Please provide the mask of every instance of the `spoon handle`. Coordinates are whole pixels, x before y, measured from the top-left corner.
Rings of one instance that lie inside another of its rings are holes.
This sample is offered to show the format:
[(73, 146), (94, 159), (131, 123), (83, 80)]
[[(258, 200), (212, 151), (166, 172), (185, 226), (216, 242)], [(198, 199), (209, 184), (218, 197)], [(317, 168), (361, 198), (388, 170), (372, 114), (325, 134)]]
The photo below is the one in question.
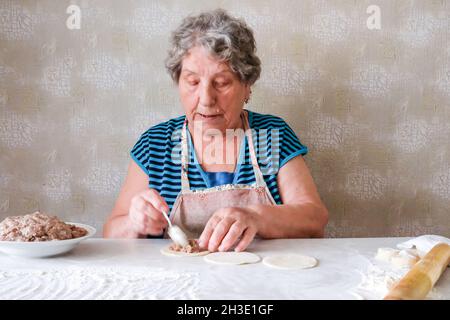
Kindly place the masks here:
[(168, 222), (169, 226), (170, 229), (172, 226), (172, 224), (166, 212), (164, 211), (162, 211), (163, 215)]

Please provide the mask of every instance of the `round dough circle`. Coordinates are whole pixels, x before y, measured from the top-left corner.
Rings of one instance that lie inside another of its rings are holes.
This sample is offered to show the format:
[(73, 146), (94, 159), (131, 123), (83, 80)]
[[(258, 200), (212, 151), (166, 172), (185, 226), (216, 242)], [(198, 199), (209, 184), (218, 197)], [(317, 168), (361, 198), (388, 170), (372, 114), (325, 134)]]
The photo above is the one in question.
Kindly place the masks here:
[(287, 270), (312, 268), (316, 266), (318, 262), (315, 258), (308, 256), (296, 254), (279, 254), (277, 255), (268, 256), (263, 259), (263, 263), (267, 266), (274, 268)]
[(170, 247), (172, 245), (168, 245), (168, 246), (162, 248), (160, 251), (163, 255), (177, 257), (186, 257), (203, 256), (209, 254), (209, 251), (202, 251), (194, 253), (188, 253), (184, 252), (176, 251), (171, 250)]
[(250, 264), (259, 262), (262, 259), (258, 255), (248, 252), (214, 252), (204, 257), (204, 260), (208, 262), (213, 263), (225, 265), (231, 265)]

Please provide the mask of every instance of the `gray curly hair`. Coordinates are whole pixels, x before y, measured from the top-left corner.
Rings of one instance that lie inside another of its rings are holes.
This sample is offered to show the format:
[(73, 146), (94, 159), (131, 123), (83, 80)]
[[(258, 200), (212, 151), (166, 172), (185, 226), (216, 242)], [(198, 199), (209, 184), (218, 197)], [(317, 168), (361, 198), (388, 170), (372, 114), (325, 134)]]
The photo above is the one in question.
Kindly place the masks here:
[(261, 72), (261, 61), (256, 55), (256, 45), (252, 30), (247, 25), (243, 20), (232, 17), (223, 9), (217, 9), (213, 11), (200, 13), (199, 15), (186, 17), (178, 27), (172, 34), (171, 39), (171, 47), (165, 62), (166, 68), (174, 81), (178, 83), (182, 67), (182, 59), (190, 49), (196, 46), (201, 46), (207, 49), (213, 55), (221, 60), (229, 63), (230, 67), (243, 83), (253, 85), (259, 77)]

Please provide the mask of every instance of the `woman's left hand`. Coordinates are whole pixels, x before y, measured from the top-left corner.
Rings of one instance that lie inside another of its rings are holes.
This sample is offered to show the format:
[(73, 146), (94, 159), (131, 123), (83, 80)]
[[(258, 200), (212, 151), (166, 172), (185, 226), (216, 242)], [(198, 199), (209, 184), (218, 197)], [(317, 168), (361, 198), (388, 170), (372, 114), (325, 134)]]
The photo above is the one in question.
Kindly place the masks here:
[(207, 248), (210, 252), (219, 251), (227, 251), (236, 243), (235, 251), (241, 251), (245, 250), (254, 238), (258, 231), (258, 214), (254, 211), (248, 208), (242, 207), (228, 207), (217, 210), (208, 221), (199, 239), (199, 245), (204, 248)]

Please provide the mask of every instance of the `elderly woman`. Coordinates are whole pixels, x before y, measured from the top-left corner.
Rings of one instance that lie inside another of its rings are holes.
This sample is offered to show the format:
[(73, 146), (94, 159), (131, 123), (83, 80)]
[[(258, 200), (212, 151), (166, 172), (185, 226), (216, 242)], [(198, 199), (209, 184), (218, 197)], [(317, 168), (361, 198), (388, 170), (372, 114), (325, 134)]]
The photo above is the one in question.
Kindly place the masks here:
[(199, 245), (211, 251), (245, 250), (256, 236), (263, 238), (284, 238), (323, 237), (328, 214), (302, 156), (307, 153), (307, 149), (284, 120), (276, 116), (254, 112), (243, 107), (251, 99), (252, 86), (260, 76), (261, 64), (257, 56), (253, 33), (244, 21), (231, 17), (222, 9), (185, 18), (172, 35), (172, 47), (166, 62), (166, 67), (177, 86), (185, 115), (157, 124), (146, 131), (132, 149), (128, 173), (112, 213), (104, 227), (104, 236), (126, 238), (163, 237), (167, 226), (162, 210), (169, 214), (170, 219), (192, 238), (198, 238)]

